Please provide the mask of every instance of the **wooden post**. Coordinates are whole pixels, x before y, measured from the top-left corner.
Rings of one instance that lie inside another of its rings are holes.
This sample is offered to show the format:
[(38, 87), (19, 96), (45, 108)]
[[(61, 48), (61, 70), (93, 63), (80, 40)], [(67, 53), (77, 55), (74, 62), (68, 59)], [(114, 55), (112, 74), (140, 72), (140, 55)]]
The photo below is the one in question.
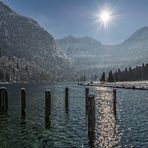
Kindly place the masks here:
[(69, 94), (69, 90), (66, 86), (65, 91), (65, 108), (68, 112), (69, 104), (69, 100), (68, 102)]
[(25, 88), (21, 88), (21, 113), (22, 117), (25, 117), (26, 115), (26, 93)]
[(95, 126), (96, 122), (95, 117), (95, 98), (94, 100), (95, 96), (96, 95), (90, 94), (88, 96), (88, 134), (91, 139), (91, 141), (95, 139)]
[(4, 89), (6, 88), (2, 87), (0, 88), (1, 92), (1, 111), (4, 111)]
[(0, 90), (0, 110), (3, 111), (7, 111), (8, 109), (8, 96), (7, 89), (5, 87), (1, 87)]
[(113, 111), (116, 119), (116, 89), (113, 89)]
[(50, 89), (46, 89), (45, 92), (45, 117), (47, 117), (51, 115), (51, 93)]
[(50, 89), (46, 89), (45, 92), (45, 126), (46, 128), (50, 128), (50, 123), (51, 123), (50, 119), (51, 113), (51, 90)]
[(2, 107), (2, 89), (0, 87), (0, 112), (2, 110), (1, 105)]
[(85, 88), (85, 102), (86, 110), (86, 114), (88, 111), (88, 100), (89, 88)]
[(8, 108), (8, 93), (6, 87), (5, 89), (5, 109), (7, 112)]

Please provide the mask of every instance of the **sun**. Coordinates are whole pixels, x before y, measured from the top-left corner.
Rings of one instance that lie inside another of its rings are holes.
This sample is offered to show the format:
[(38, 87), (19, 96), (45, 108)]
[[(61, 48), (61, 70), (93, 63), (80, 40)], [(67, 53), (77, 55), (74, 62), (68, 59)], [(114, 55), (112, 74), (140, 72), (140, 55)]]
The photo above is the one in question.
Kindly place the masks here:
[(102, 27), (108, 30), (108, 27), (112, 24), (114, 23), (115, 19), (116, 16), (114, 11), (111, 7), (107, 6), (105, 7), (101, 7), (98, 9), (99, 10), (95, 12), (95, 16), (94, 14), (96, 24), (100, 26), (98, 27), (104, 26)]
[(107, 10), (103, 10), (99, 15), (98, 17), (99, 17), (100, 22), (101, 22), (105, 25), (103, 26), (107, 26), (112, 20), (112, 13), (111, 12)]
[(109, 23), (111, 23), (113, 19), (112, 11), (110, 10), (104, 9), (106, 10), (102, 10), (102, 11), (98, 13), (98, 19), (99, 23), (103, 24), (103, 25), (105, 28), (108, 27)]

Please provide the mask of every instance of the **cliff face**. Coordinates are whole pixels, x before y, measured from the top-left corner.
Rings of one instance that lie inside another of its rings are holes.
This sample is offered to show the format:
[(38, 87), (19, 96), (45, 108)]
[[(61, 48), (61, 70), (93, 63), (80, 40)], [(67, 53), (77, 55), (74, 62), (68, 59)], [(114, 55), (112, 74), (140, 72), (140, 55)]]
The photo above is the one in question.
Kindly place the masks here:
[[(27, 73), (34, 73), (36, 78), (34, 79), (38, 80), (40, 79), (40, 75), (48, 75), (48, 79), (51, 80), (57, 80), (64, 79), (66, 73), (65, 71), (70, 69), (70, 61), (60, 48), (57, 47), (53, 37), (52, 36), (52, 35), (42, 28), (37, 22), (30, 18), (25, 17), (18, 14), (12, 10), (7, 6), (1, 2), (0, 3), (0, 63), (6, 62), (5, 63), (4, 65), (10, 65), (12, 71), (16, 70), (16, 73), (17, 73), (17, 69), (16, 65), (20, 65), (19, 66), (20, 69), (26, 66), (29, 67)], [(10, 80), (14, 80), (13, 79), (11, 75), (11, 72), (8, 71), (7, 66), (5, 67), (7, 68), (1, 66), (1, 71), (2, 75), (5, 75), (5, 73), (10, 73)], [(20, 72), (19, 77), (24, 77), (23, 79), (28, 80), (32, 80), (32, 77), (29, 77), (29, 74), (26, 74), (26, 79), (21, 73)], [(17, 76), (14, 71), (14, 76), (14, 77), (18, 77)], [(19, 80), (21, 78), (19, 78), (15, 80)]]

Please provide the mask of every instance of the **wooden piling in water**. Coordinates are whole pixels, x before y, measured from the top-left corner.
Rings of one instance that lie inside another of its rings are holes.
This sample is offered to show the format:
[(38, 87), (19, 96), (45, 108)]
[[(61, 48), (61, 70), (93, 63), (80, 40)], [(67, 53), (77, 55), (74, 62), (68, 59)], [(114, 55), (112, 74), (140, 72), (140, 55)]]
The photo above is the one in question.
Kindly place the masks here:
[(88, 97), (88, 134), (90, 138), (94, 140), (95, 138), (95, 127), (96, 123), (95, 114), (95, 95), (91, 94), (89, 94)]
[(2, 92), (0, 87), (0, 109), (1, 111), (2, 99)]
[(46, 89), (45, 92), (45, 117), (49, 117), (51, 114), (51, 93), (50, 89)]
[(8, 93), (6, 88), (5, 90), (5, 105), (7, 111), (8, 109)]
[(113, 111), (116, 119), (116, 113), (117, 115), (116, 110), (116, 89), (113, 89)]
[(88, 100), (89, 88), (85, 88), (85, 100), (86, 112), (87, 114), (88, 108)]
[(8, 95), (6, 87), (1, 87), (0, 90), (0, 110), (3, 111), (7, 111), (8, 109)]
[(22, 117), (25, 117), (26, 115), (26, 93), (25, 88), (21, 88), (21, 113)]
[(46, 89), (45, 92), (45, 126), (46, 128), (50, 128), (51, 120), (51, 93), (50, 89)]
[(66, 86), (65, 91), (65, 106), (66, 110), (68, 110), (69, 104), (69, 90)]

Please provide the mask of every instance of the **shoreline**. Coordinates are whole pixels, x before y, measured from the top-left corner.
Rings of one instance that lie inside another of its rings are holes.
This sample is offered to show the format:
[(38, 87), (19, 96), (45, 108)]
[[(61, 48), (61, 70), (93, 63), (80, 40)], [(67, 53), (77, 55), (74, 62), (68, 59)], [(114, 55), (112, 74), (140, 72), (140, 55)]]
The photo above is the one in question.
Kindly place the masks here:
[(145, 81), (131, 81), (117, 82), (111, 82), (103, 83), (103, 84), (99, 82), (93, 83), (79, 83), (78, 85), (86, 86), (90, 86), (103, 87), (117, 88), (121, 89), (125, 89), (140, 90), (148, 90), (148, 82), (147, 80)]

